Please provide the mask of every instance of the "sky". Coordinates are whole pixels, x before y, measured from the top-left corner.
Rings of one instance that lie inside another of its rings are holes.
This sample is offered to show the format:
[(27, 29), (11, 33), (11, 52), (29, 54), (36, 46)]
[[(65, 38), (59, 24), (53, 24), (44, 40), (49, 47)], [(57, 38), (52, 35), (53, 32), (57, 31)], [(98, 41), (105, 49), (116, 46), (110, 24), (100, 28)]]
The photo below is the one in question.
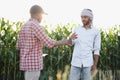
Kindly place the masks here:
[(94, 15), (94, 18), (93, 25), (96, 26), (103, 28), (104, 27), (110, 27), (115, 25), (119, 25), (120, 23), (120, 1), (118, 0), (0, 0), (0, 17), (4, 17), (4, 18), (14, 22), (21, 21), (26, 21), (30, 18), (29, 11), (29, 10), (31, 6), (36, 4), (41, 6), (44, 10), (44, 11), (48, 13), (48, 15), (44, 16), (44, 23), (47, 24), (60, 24), (60, 23), (64, 24), (69, 23), (82, 24), (80, 15), (82, 10), (85, 8), (88, 8), (92, 10)]

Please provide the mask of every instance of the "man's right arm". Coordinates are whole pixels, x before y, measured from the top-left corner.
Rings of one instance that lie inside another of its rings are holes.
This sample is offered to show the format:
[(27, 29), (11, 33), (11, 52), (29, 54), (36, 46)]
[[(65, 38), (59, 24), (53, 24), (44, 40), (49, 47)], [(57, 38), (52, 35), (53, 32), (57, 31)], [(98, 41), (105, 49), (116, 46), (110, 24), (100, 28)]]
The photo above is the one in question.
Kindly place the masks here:
[(64, 45), (68, 45), (71, 40), (76, 38), (76, 34), (72, 34), (70, 38), (68, 40), (64, 40), (56, 41), (52, 39), (44, 33), (44, 29), (43, 28), (39, 26), (34, 26), (36, 27), (32, 27), (34, 28), (32, 29), (36, 37), (41, 41), (42, 41), (42, 42), (46, 47), (51, 48), (57, 46)]
[(32, 29), (34, 34), (46, 47), (50, 48), (54, 47), (54, 46), (56, 42), (56, 41), (52, 39), (44, 33), (44, 30), (41, 26), (37, 25), (33, 25)]
[(34, 26), (36, 27), (32, 27), (34, 28), (32, 29), (34, 33), (35, 36), (41, 41), (42, 41), (42, 42), (46, 47), (51, 48), (57, 46), (59, 46), (64, 44), (68, 44), (68, 41), (70, 40), (64, 40), (56, 41), (52, 39), (44, 33), (44, 29), (43, 28), (39, 26)]

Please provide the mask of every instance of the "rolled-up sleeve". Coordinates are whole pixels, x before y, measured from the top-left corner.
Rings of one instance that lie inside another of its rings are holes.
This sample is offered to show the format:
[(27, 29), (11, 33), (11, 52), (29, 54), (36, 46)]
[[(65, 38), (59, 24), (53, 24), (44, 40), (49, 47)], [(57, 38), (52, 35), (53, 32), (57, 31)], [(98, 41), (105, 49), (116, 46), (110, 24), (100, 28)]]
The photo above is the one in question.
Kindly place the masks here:
[(52, 39), (44, 33), (44, 28), (43, 30), (42, 26), (39, 26), (39, 25), (31, 28), (34, 28), (32, 29), (34, 33), (34, 34), (43, 44), (44, 45), (49, 48), (51, 48), (55, 46), (56, 42), (56, 41)]
[(101, 38), (100, 33), (99, 31), (95, 37), (94, 42), (94, 55), (100, 55), (101, 42)]

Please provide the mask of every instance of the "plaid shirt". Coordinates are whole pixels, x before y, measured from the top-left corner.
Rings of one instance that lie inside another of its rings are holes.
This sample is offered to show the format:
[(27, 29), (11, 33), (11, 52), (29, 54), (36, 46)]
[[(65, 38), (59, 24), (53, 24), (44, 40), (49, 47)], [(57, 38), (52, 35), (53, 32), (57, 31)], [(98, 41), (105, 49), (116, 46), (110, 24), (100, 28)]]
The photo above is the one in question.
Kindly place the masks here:
[(45, 35), (44, 30), (45, 29), (41, 26), (40, 26), (38, 21), (34, 19), (30, 19), (23, 27), (22, 25), (18, 38), (17, 45), (17, 49), (20, 50), (20, 70), (27, 71), (35, 71), (42, 70), (43, 68), (43, 63), (42, 52), (43, 54), (42, 50), (42, 46), (44, 45), (48, 47), (49, 48), (50, 48), (54, 47), (55, 43), (55, 41), (50, 38), (49, 37)]

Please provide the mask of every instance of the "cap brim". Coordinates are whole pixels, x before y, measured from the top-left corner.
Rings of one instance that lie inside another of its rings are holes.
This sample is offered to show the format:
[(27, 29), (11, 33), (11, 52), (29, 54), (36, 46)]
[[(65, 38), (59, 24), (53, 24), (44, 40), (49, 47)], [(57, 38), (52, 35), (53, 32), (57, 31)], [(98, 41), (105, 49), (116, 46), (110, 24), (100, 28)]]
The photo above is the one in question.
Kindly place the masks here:
[(47, 15), (49, 14), (43, 11), (42, 13), (46, 15)]
[(46, 15), (48, 15), (48, 13), (43, 13)]

